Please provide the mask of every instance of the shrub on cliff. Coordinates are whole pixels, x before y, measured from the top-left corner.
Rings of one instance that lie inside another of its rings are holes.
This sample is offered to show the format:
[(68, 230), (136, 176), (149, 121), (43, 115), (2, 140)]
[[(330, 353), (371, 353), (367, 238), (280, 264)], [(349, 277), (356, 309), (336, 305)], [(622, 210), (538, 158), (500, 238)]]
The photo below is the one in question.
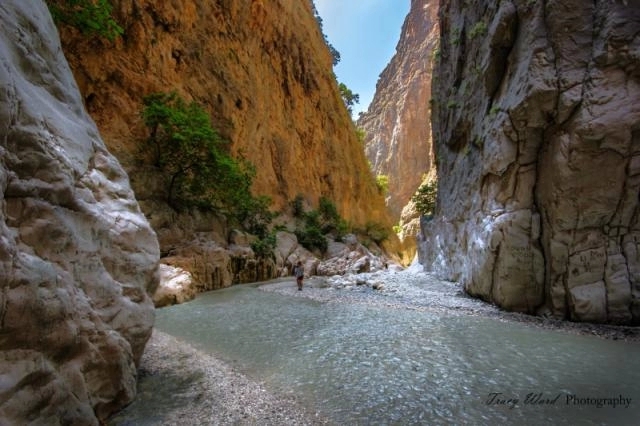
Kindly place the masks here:
[(339, 51), (329, 42), (327, 37), (323, 30), (323, 21), (319, 14), (319, 13), (313, 0), (310, 0), (311, 7), (319, 29), (323, 36), (326, 45), (332, 57), (333, 66), (336, 66), (340, 61), (341, 57)]
[(424, 216), (428, 216), (433, 215), (435, 208), (437, 197), (437, 181), (432, 181), (430, 182), (426, 182), (421, 185), (411, 199), (414, 202), (419, 213)]
[(291, 207), (293, 216), (296, 218), (303, 218), (305, 213), (304, 208), (304, 196), (301, 194), (297, 194), (295, 198), (290, 202)]
[(144, 98), (143, 120), (149, 130), (148, 143), (147, 147), (152, 153), (155, 165), (161, 170), (166, 179), (166, 202), (177, 211), (187, 206), (219, 211), (226, 215), (237, 219), (247, 227), (265, 227), (264, 222), (270, 220), (268, 209), (269, 199), (252, 197), (250, 188), (255, 175), (255, 168), (246, 160), (232, 158), (224, 149), (225, 142), (211, 126), (210, 119), (205, 110), (194, 102), (188, 103), (175, 93), (155, 93)]
[(359, 94), (354, 93), (343, 83), (339, 83), (338, 88), (339, 86), (339, 91), (349, 114), (353, 113), (352, 112), (352, 108), (355, 104), (359, 103)]
[(365, 243), (366, 239), (370, 240), (376, 243), (376, 244), (380, 244), (389, 238), (390, 233), (389, 229), (385, 226), (379, 223), (373, 222), (367, 222), (364, 227), (365, 228), (358, 231), (358, 232), (365, 237)]
[(349, 231), (347, 222), (340, 216), (334, 203), (326, 197), (320, 197), (318, 210), (320, 215), (321, 227), (322, 232), (326, 234), (332, 234), (336, 240), (341, 240)]
[(300, 244), (310, 250), (318, 250), (325, 252), (328, 246), (326, 237), (330, 235), (337, 240), (341, 240), (349, 231), (349, 227), (346, 221), (340, 216), (334, 203), (326, 197), (320, 197), (318, 209), (305, 212), (302, 209), (303, 198), (299, 194), (291, 204), (294, 206), (294, 217), (302, 219), (303, 223), (302, 227), (298, 227), (294, 232)]
[(381, 195), (385, 195), (388, 193), (389, 185), (389, 176), (380, 174), (381, 175), (376, 175), (376, 186), (378, 190)]
[(48, 0), (46, 1), (53, 18), (56, 23), (61, 23), (75, 27), (84, 34), (100, 36), (112, 41), (123, 34), (124, 30), (115, 20), (112, 15), (113, 6), (109, 0)]

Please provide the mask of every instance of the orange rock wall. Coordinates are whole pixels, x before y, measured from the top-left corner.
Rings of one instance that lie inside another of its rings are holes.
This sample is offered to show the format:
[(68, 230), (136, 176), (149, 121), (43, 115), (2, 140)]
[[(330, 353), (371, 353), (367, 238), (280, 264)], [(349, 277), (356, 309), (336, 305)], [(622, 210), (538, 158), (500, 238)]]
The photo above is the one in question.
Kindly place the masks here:
[(153, 92), (175, 90), (183, 96), (204, 105), (211, 113), (214, 126), (231, 144), (232, 152), (242, 154), (258, 168), (253, 193), (272, 196), (275, 209), (280, 209), (301, 192), (314, 207), (321, 195), (334, 201), (340, 213), (354, 224), (363, 224), (369, 221), (389, 224), (383, 198), (378, 193), (352, 123), (340, 97), (332, 72), (331, 57), (313, 15), (310, 2), (297, 0), (260, 1), (230, 0), (199, 2), (132, 0), (114, 0), (114, 15), (125, 31), (124, 36), (113, 44), (103, 40), (89, 39), (72, 29), (62, 28), (63, 45), (88, 108), (107, 144), (128, 170), (138, 199), (145, 201), (154, 183), (137, 173), (135, 160), (145, 134), (140, 115), (143, 96)]

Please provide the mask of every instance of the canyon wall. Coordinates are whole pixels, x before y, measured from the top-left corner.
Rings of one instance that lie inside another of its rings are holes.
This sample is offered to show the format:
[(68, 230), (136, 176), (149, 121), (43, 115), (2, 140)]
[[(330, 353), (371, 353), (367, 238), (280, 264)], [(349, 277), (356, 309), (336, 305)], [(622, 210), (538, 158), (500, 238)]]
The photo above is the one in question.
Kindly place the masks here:
[(441, 36), (433, 88), (433, 126), (438, 174), (438, 202), (435, 220), (424, 222), (419, 254), (425, 267), (448, 279), (462, 281), (469, 293), (510, 310), (548, 315), (579, 321), (622, 323), (640, 323), (640, 220), (637, 209), (640, 190), (640, 1), (504, 1), (500, 2), (451, 0), (442, 4), (440, 12)]
[(136, 392), (136, 368), (153, 325), (155, 309), (147, 292), (154, 292), (159, 251), (156, 237), (134, 198), (127, 176), (117, 161), (106, 149), (93, 122), (86, 112), (74, 78), (62, 52), (57, 31), (43, 1), (4, 0), (0, 5), (0, 394), (0, 424), (98, 424), (114, 411), (131, 402)]
[[(257, 167), (252, 193), (271, 197), (273, 211), (284, 211), (299, 193), (310, 207), (317, 207), (319, 198), (324, 196), (335, 203), (339, 213), (353, 225), (364, 227), (368, 223), (378, 223), (391, 230), (391, 222), (382, 197), (378, 192), (353, 124), (340, 96), (332, 70), (332, 59), (312, 12), (311, 3), (305, 0), (232, 0), (212, 2), (161, 2), (149, 0), (113, 0), (115, 20), (124, 28), (124, 35), (113, 42), (79, 33), (75, 28), (61, 26), (63, 48), (73, 70), (89, 111), (96, 122), (107, 145), (129, 173), (136, 197), (158, 236), (164, 263), (187, 271), (193, 275), (199, 292), (228, 286), (239, 279), (260, 280), (273, 278), (279, 273), (275, 265), (253, 257), (251, 250), (238, 250), (229, 238), (230, 224), (223, 218), (195, 211), (178, 213), (165, 203), (166, 179), (153, 167), (140, 161), (148, 135), (141, 121), (142, 98), (151, 93), (173, 91), (201, 105), (210, 113), (213, 126), (228, 143), (232, 154), (242, 156)], [(248, 274), (233, 268), (241, 264), (253, 268), (255, 273)]]
[(353, 125), (340, 96), (332, 70), (332, 59), (313, 15), (310, 2), (305, 0), (233, 0), (213, 2), (162, 2), (147, 0), (114, 0), (114, 17), (124, 29), (124, 35), (113, 44), (104, 40), (88, 39), (71, 28), (63, 28), (62, 35), (65, 51), (91, 114), (96, 121), (108, 146), (130, 172), (135, 191), (144, 208), (158, 179), (149, 179), (136, 166), (135, 158), (146, 137), (140, 118), (143, 97), (153, 92), (174, 90), (204, 106), (211, 114), (213, 125), (230, 144), (233, 153), (242, 155), (258, 168), (253, 189), (255, 194), (271, 196), (275, 210), (283, 209), (298, 194), (302, 194), (315, 207), (321, 195), (334, 202), (342, 215), (357, 225), (370, 221), (390, 224), (383, 199), (378, 193)]
[(402, 210), (421, 183), (423, 175), (431, 169), (433, 162), (429, 102), (431, 95), (432, 60), (439, 33), (437, 19), (438, 3), (433, 0), (412, 0), (411, 7), (403, 26), (395, 54), (387, 66), (379, 76), (374, 97), (368, 109), (357, 121), (357, 125), (365, 131), (365, 151), (375, 173), (389, 176), (389, 189), (386, 202), (395, 219), (399, 218)]
[(417, 210), (409, 208), (402, 214), (403, 210), (428, 173), (433, 169), (433, 158), (430, 117), (431, 80), (433, 55), (438, 42), (439, 28), (437, 20), (438, 4), (437, 0), (412, 0), (410, 10), (404, 22), (395, 55), (380, 75), (373, 100), (368, 109), (357, 121), (357, 125), (365, 131), (365, 152), (376, 175), (386, 175), (389, 179), (389, 188), (386, 197), (386, 203), (395, 222), (402, 220), (403, 228), (402, 235), (407, 235), (404, 249), (415, 254), (415, 236), (419, 230)]

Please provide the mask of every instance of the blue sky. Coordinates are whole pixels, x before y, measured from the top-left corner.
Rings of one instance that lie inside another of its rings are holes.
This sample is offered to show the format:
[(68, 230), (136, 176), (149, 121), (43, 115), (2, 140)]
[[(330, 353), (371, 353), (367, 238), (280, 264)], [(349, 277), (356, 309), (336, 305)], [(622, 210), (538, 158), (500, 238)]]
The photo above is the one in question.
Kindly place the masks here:
[(360, 96), (360, 103), (353, 107), (355, 119), (360, 111), (366, 111), (373, 97), (378, 77), (393, 56), (399, 39), (401, 28), (410, 6), (410, 0), (314, 0), (317, 9), (323, 21), (323, 31), (332, 45), (340, 52), (341, 58), (340, 62), (334, 69), (339, 81)]

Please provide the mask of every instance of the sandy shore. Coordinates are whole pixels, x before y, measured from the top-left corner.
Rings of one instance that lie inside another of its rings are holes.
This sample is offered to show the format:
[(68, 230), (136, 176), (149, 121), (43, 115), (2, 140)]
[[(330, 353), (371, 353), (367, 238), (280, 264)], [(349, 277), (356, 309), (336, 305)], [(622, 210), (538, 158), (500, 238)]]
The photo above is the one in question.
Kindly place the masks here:
[[(139, 371), (138, 396), (132, 405), (110, 420), (110, 425), (323, 425), (331, 423), (317, 414), (307, 411), (293, 399), (277, 395), (241, 373), (236, 368), (173, 337), (155, 330), (143, 354)], [(261, 290), (297, 297), (309, 298), (327, 303), (360, 303), (384, 306), (394, 309), (406, 309), (440, 311), (447, 315), (477, 315), (575, 334), (594, 335), (605, 339), (635, 341), (640, 342), (640, 327), (630, 327), (574, 323), (501, 311), (496, 307), (466, 295), (459, 284), (441, 281), (423, 273), (399, 272), (384, 272), (345, 277), (314, 277), (306, 279), (303, 291), (298, 291), (294, 280), (290, 278), (276, 280), (258, 285)], [(153, 406), (157, 406), (158, 398), (165, 398), (162, 413), (145, 411), (146, 401), (154, 400)]]

